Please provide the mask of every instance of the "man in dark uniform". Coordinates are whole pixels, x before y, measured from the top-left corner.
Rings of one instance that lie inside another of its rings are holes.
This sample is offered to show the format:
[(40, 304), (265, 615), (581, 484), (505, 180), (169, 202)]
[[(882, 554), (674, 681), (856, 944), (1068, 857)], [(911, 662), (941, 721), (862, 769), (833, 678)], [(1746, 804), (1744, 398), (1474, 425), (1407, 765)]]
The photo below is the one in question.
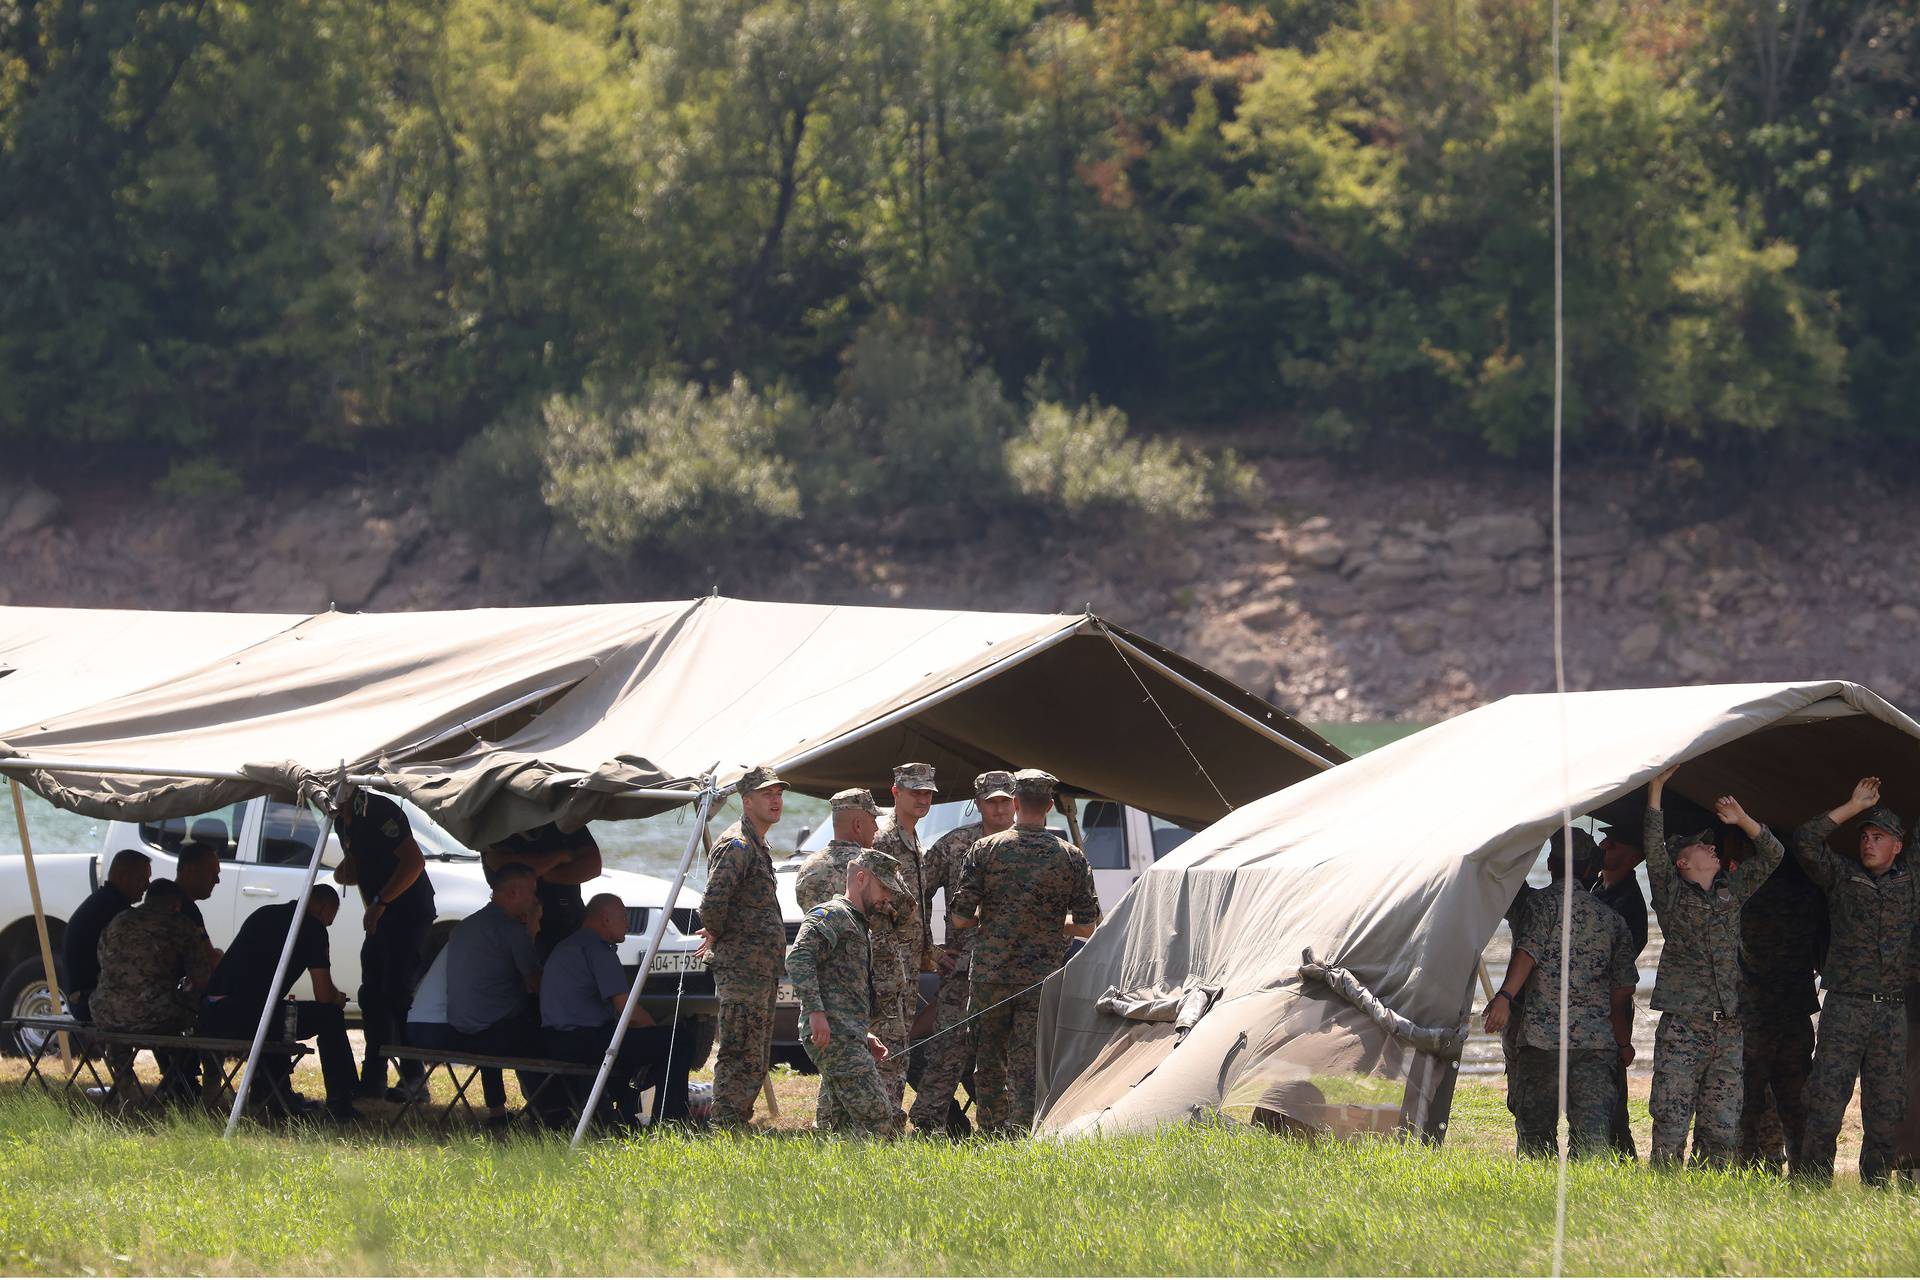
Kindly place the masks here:
[[(1825, 899), (1794, 858), (1786, 858), (1746, 904), (1741, 917), (1741, 1005), (1744, 1037), (1743, 1104), (1738, 1153), (1743, 1164), (1781, 1172), (1786, 1162), (1798, 1159), (1807, 1117), (1807, 1091), (1815, 1045), (1813, 1015), (1818, 1012), (1817, 973), (1824, 963), (1828, 925)], [(1777, 1137), (1766, 1131), (1777, 1124)]]
[(400, 1039), (411, 1000), (423, 968), (426, 946), (434, 918), (434, 895), (421, 852), (402, 808), (390, 797), (356, 789), (337, 818), (345, 858), (333, 873), (338, 884), (357, 886), (365, 909), (359, 997), (365, 1042), (359, 1089), (361, 1097), (406, 1101), (424, 1087), (424, 1065), (411, 1059), (400, 1064), (400, 1085), (388, 1091), (385, 1046)]
[[(1600, 862), (1590, 888), (1595, 898), (1618, 913), (1626, 921), (1636, 964), (1649, 938), (1648, 907), (1639, 883), (1637, 868), (1646, 860), (1639, 826), (1626, 820), (1610, 823), (1598, 847)], [(1638, 1159), (1628, 1115), (1627, 1064), (1617, 1057), (1613, 1065), (1615, 1094), (1609, 1124), (1609, 1144), (1616, 1153), (1629, 1160)]]
[(68, 1012), (79, 1022), (91, 1021), (88, 999), (99, 978), (98, 944), (105, 928), (119, 915), (143, 898), (151, 877), (151, 860), (146, 854), (133, 850), (122, 850), (112, 859), (105, 882), (73, 912), (62, 939), (62, 966)]
[[(269, 1002), (278, 1007), (303, 970), (310, 975), (316, 999), (293, 1001), (295, 1033), (288, 1037), (277, 1025), (270, 1029), (270, 1038), (317, 1039), (326, 1091), (326, 1111), (331, 1118), (343, 1121), (359, 1118), (353, 1104), (355, 1072), (343, 1014), (346, 997), (331, 980), (328, 928), (338, 914), (340, 898), (332, 887), (318, 883), (312, 888), (279, 992), (270, 989), (297, 903), (290, 902), (262, 908), (248, 918), (212, 975), (199, 1018), (199, 1035), (250, 1041)], [(285, 1096), (291, 1098), (291, 1060), (263, 1058), (261, 1066), (279, 1080)]]
[(552, 822), (531, 831), (517, 834), (490, 846), (483, 854), (483, 866), (490, 880), (499, 867), (514, 862), (530, 868), (537, 877), (535, 895), (541, 910), (539, 932), (535, 940), (535, 954), (543, 963), (558, 943), (579, 930), (585, 922), (585, 904), (581, 887), (602, 873), (602, 854), (588, 827), (567, 831)]

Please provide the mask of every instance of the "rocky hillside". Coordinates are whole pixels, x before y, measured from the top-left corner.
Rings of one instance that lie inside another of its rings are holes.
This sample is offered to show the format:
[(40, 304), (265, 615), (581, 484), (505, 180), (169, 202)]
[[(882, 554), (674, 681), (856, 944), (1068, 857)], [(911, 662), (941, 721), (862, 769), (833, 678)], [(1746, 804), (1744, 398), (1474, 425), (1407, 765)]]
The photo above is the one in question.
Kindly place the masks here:
[[(1267, 505), (1176, 541), (1046, 538), (936, 512), (879, 517), (835, 540), (807, 539), (726, 565), (609, 564), (557, 532), (507, 550), (434, 523), (423, 500), (431, 477), (419, 472), (199, 506), (52, 477), (0, 481), (0, 603), (258, 611), (391, 610), (673, 597), (706, 592), (783, 599), (1023, 610), (1095, 611), (1190, 653), (1310, 720), (1434, 719), (1512, 692), (1553, 687), (1549, 485), (1544, 475), (1503, 468), (1448, 474), (1302, 459), (1263, 462)], [(1894, 477), (1838, 467), (1771, 490), (1745, 482), (1675, 481), (1623, 470), (1570, 475), (1565, 520), (1565, 623), (1569, 680), (1573, 688), (1836, 676), (1863, 680), (1898, 703), (1920, 689), (1911, 637), (1920, 619), (1920, 540)]]

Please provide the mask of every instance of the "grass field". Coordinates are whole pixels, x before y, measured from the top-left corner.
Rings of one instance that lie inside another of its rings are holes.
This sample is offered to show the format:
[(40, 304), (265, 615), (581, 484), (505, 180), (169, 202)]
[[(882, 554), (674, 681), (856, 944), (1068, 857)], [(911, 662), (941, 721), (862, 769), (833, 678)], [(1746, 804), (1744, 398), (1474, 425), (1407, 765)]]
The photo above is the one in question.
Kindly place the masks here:
[[(599, 1144), (577, 1157), (554, 1139), (388, 1138), (371, 1125), (363, 1132), (251, 1132), (228, 1144), (205, 1117), (125, 1126), (71, 1112), (0, 1083), (0, 1269), (13, 1273), (644, 1273), (648, 1272), (993, 1273), (1539, 1273), (1551, 1263), (1553, 1166), (1513, 1160), (1510, 1124), (1497, 1085), (1462, 1083), (1448, 1147), (1439, 1152), (1378, 1141), (1306, 1144), (1235, 1126), (1091, 1143), (858, 1144), (794, 1132), (810, 1118), (812, 1081), (779, 1072), (783, 1128), (747, 1138), (659, 1136)], [(1908, 1195), (1866, 1191), (1848, 1177), (1830, 1192), (1804, 1190), (1765, 1175), (1651, 1174), (1641, 1167), (1576, 1166), (1571, 1177), (1568, 1270), (1574, 1273), (1910, 1274), (1920, 1270), (1920, 1203)]]

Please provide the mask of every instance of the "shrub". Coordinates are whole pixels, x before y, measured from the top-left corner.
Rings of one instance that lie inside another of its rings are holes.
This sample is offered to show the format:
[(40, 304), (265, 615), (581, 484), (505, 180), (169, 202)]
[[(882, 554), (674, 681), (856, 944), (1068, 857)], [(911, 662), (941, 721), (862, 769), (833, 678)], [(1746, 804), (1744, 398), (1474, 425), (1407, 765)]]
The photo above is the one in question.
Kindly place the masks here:
[(540, 410), (523, 408), (502, 416), (464, 444), (434, 480), (430, 506), (436, 518), (461, 528), (493, 545), (522, 544), (543, 532), (550, 519), (541, 492), (544, 475), (544, 422)]
[(619, 556), (650, 547), (681, 553), (749, 542), (801, 514), (793, 467), (775, 451), (780, 433), (804, 409), (788, 396), (757, 394), (738, 376), (725, 391), (710, 394), (698, 384), (658, 380), (637, 393), (589, 391), (548, 400), (542, 410), (546, 478), (543, 491), (548, 507), (571, 521), (592, 545)]
[(236, 498), (244, 491), (242, 477), (233, 468), (214, 458), (202, 457), (172, 462), (166, 474), (154, 486), (161, 496), (190, 501)]
[(1141, 522), (1163, 525), (1189, 525), (1207, 519), (1221, 503), (1245, 503), (1257, 493), (1258, 481), (1252, 469), (1229, 450), (1216, 461), (1169, 441), (1129, 439), (1125, 414), (1114, 408), (1095, 404), (1072, 410), (1054, 402), (1036, 404), (1021, 435), (1006, 444), (1005, 464), (1015, 490), (1059, 519), (1086, 524)]

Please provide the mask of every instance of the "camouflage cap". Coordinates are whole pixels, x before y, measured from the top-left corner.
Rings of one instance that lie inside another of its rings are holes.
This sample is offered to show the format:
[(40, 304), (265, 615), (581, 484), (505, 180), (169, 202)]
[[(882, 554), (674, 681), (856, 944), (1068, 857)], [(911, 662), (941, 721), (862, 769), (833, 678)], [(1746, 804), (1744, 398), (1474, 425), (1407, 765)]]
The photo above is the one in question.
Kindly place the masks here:
[(744, 795), (750, 792), (776, 786), (785, 789), (788, 785), (779, 778), (772, 768), (767, 766), (755, 766), (747, 771), (735, 786), (739, 794)]
[(1013, 797), (1015, 782), (1012, 773), (1002, 770), (993, 770), (979, 774), (974, 781), (976, 800), (982, 800), (999, 796)]
[(1014, 790), (1017, 797), (1029, 797), (1044, 798), (1051, 797), (1057, 785), (1057, 779), (1047, 772), (1037, 769), (1023, 769), (1013, 775)]
[(852, 788), (835, 793), (830, 800), (831, 811), (835, 813), (850, 810), (863, 811), (871, 815), (878, 816), (878, 808), (874, 799), (869, 791), (863, 788)]
[(849, 859), (849, 868), (859, 868), (873, 874), (881, 884), (898, 898), (905, 899), (908, 895), (899, 862), (891, 854), (881, 850), (867, 849)]
[(1686, 848), (1695, 844), (1704, 844), (1718, 852), (1718, 833), (1715, 827), (1707, 827), (1694, 832), (1668, 837), (1667, 848), (1669, 859), (1675, 858)]
[(893, 782), (894, 786), (913, 791), (931, 791), (937, 793), (938, 789), (935, 785), (935, 771), (933, 765), (922, 763), (906, 763), (895, 767), (893, 773)]
[(1881, 805), (1871, 809), (1864, 814), (1861, 820), (1863, 826), (1876, 826), (1881, 828), (1897, 840), (1904, 840), (1904, 825), (1898, 813), (1888, 806)]

